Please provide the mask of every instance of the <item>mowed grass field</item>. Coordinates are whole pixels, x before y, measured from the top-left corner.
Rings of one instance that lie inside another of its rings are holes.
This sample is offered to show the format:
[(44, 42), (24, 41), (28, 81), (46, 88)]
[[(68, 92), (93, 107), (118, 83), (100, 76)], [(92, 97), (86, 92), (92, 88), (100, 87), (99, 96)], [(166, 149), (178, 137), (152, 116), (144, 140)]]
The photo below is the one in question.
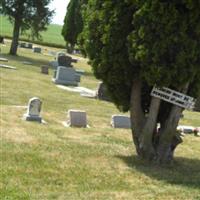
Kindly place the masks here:
[[(45, 43), (61, 45), (65, 46), (65, 42), (62, 35), (61, 36), (62, 26), (60, 25), (54, 24), (50, 24), (47, 29), (46, 31), (42, 32), (41, 31), (42, 41), (38, 41), (41, 43)], [(6, 16), (4, 16), (0, 15), (0, 35), (12, 37), (13, 29), (13, 23), (12, 25)], [(25, 34), (20, 34), (20, 38), (21, 40), (26, 39), (28, 39), (28, 36)], [(27, 33), (30, 34), (29, 30)]]
[[(53, 73), (52, 68), (49, 75), (40, 74), (40, 66), (48, 64), (53, 57), (41, 54), (35, 54), (29, 49), (18, 49), (18, 57), (8, 55), (10, 43), (6, 40), (6, 45), (1, 45), (1, 56), (10, 59), (6, 64), (17, 67), (17, 70), (12, 70), (0, 68), (1, 104), (0, 127), (1, 125), (0, 150), (1, 175), (0, 182), (0, 199), (5, 200), (65, 200), (94, 199), (101, 200), (200, 200), (200, 138), (188, 134), (183, 138), (184, 142), (177, 149), (173, 166), (163, 167), (155, 166), (138, 159), (132, 142), (131, 131), (123, 129), (113, 129), (110, 125), (111, 115), (119, 112), (112, 103), (82, 97), (77, 93), (69, 92), (58, 88), (51, 80)], [(29, 98), (38, 96), (43, 102), (41, 115), (47, 124), (23, 121), (22, 117), (25, 112)], [(61, 123), (67, 120), (67, 109), (78, 109), (86, 111), (90, 128), (66, 128)], [(92, 89), (97, 87), (98, 82), (93, 75), (87, 60), (79, 58), (74, 68), (86, 70), (85, 75), (81, 77), (80, 85)], [(200, 126), (200, 113), (186, 112), (181, 124)], [(31, 61), (34, 65), (24, 65), (22, 61)]]

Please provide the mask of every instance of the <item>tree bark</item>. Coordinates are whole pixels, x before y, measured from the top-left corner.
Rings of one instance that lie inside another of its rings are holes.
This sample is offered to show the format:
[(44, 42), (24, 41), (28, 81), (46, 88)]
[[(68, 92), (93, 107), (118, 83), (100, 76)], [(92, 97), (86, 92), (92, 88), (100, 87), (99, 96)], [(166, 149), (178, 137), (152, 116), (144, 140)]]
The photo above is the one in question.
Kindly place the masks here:
[(14, 24), (13, 35), (12, 42), (10, 50), (10, 54), (12, 55), (16, 55), (17, 54), (17, 50), (19, 37), (20, 28), (21, 24), (21, 20), (16, 18), (15, 19)]
[(133, 139), (136, 149), (138, 155), (142, 155), (142, 153), (140, 149), (141, 134), (142, 128), (145, 122), (145, 116), (142, 109), (141, 104), (141, 96), (142, 82), (140, 79), (136, 78), (133, 80), (133, 84), (131, 93), (130, 108), (130, 114), (132, 130), (132, 135)]
[[(132, 127), (132, 133), (133, 139), (136, 149), (138, 156), (144, 159), (149, 160), (153, 160), (160, 164), (165, 163), (163, 164), (170, 163), (173, 159), (174, 151), (178, 144), (182, 142), (181, 136), (177, 133), (176, 129), (178, 125), (181, 114), (184, 109), (180, 107), (175, 105), (168, 107), (170, 109), (168, 115), (161, 123), (159, 131), (157, 127), (158, 121), (158, 116), (161, 104), (161, 100), (152, 96), (148, 114), (143, 113), (141, 102), (142, 82), (139, 78), (135, 78), (133, 82), (131, 94), (130, 110), (130, 114)], [(186, 84), (180, 92), (187, 93), (188, 84)], [(165, 109), (161, 108), (162, 112)]]
[(142, 81), (138, 78), (135, 78), (133, 82), (132, 90), (131, 94), (130, 111), (131, 120), (132, 128), (132, 135), (134, 143), (136, 147), (136, 150), (139, 156), (146, 159), (150, 160), (154, 158), (155, 154), (152, 141), (153, 135), (154, 131), (155, 133), (155, 128), (157, 124), (157, 117), (159, 109), (160, 103), (160, 99), (153, 97), (152, 98), (148, 115), (146, 117), (142, 109), (141, 102)]

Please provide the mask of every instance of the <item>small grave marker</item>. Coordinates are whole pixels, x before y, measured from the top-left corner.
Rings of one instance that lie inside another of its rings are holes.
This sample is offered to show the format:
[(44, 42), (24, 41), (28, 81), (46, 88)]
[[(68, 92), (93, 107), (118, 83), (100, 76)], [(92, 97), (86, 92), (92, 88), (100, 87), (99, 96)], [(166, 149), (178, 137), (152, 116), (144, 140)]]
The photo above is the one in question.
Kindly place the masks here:
[(111, 120), (111, 126), (115, 128), (124, 128), (129, 129), (131, 128), (131, 124), (130, 117), (122, 115), (112, 115)]
[(67, 124), (69, 125), (67, 126), (78, 127), (82, 127), (86, 128), (87, 126), (87, 118), (86, 113), (85, 111), (77, 110), (70, 109), (69, 111), (68, 109), (68, 116), (69, 120)]
[(48, 76), (49, 72), (49, 67), (47, 66), (41, 66), (41, 73), (43, 74), (47, 74)]
[(27, 121), (36, 121), (41, 123), (42, 122), (42, 118), (40, 117), (41, 107), (42, 103), (40, 99), (36, 97), (34, 97), (30, 99), (28, 105), (27, 113), (24, 114), (23, 118)]
[(33, 50), (34, 53), (41, 53), (41, 48), (39, 47), (34, 47)]

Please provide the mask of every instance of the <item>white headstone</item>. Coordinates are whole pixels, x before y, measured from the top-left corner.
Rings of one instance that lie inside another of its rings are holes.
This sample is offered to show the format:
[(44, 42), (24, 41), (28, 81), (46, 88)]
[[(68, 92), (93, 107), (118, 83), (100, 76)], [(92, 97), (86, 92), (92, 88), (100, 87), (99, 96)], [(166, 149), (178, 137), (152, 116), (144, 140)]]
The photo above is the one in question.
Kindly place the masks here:
[(51, 80), (57, 84), (66, 85), (77, 86), (79, 81), (80, 81), (80, 75), (78, 75), (74, 69), (70, 67), (65, 67), (59, 66), (53, 79)]
[(24, 114), (24, 119), (28, 121), (35, 121), (42, 122), (42, 118), (40, 117), (41, 107), (42, 103), (40, 99), (36, 97), (34, 97), (30, 99), (28, 105), (27, 113)]
[(112, 115), (111, 122), (111, 126), (115, 128), (124, 128), (129, 129), (131, 128), (131, 124), (130, 117), (122, 115)]
[(80, 127), (87, 127), (87, 118), (86, 113), (85, 111), (77, 110), (68, 110), (69, 124), (69, 126)]

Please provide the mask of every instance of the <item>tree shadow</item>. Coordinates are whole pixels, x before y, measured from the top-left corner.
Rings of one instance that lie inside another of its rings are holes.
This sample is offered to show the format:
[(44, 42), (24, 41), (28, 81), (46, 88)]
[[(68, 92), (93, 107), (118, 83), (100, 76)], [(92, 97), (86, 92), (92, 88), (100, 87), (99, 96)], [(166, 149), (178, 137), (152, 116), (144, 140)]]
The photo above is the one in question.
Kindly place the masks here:
[(3, 53), (1, 53), (1, 57), (7, 58), (9, 60), (21, 62), (30, 62), (31, 64), (31, 65), (39, 67), (42, 65), (49, 65), (49, 61), (48, 61), (41, 59), (34, 58), (23, 56), (14, 56), (9, 54)]
[(145, 174), (146, 175), (153, 179), (156, 179), (160, 181), (165, 181), (165, 182), (170, 184), (186, 186), (186, 187), (199, 188), (200, 186), (200, 160), (198, 159), (194, 159), (179, 157), (175, 157), (174, 163), (168, 166), (159, 166), (142, 160), (138, 157), (133, 155), (134, 156), (127, 156), (117, 155), (116, 157), (122, 160), (131, 168)]

